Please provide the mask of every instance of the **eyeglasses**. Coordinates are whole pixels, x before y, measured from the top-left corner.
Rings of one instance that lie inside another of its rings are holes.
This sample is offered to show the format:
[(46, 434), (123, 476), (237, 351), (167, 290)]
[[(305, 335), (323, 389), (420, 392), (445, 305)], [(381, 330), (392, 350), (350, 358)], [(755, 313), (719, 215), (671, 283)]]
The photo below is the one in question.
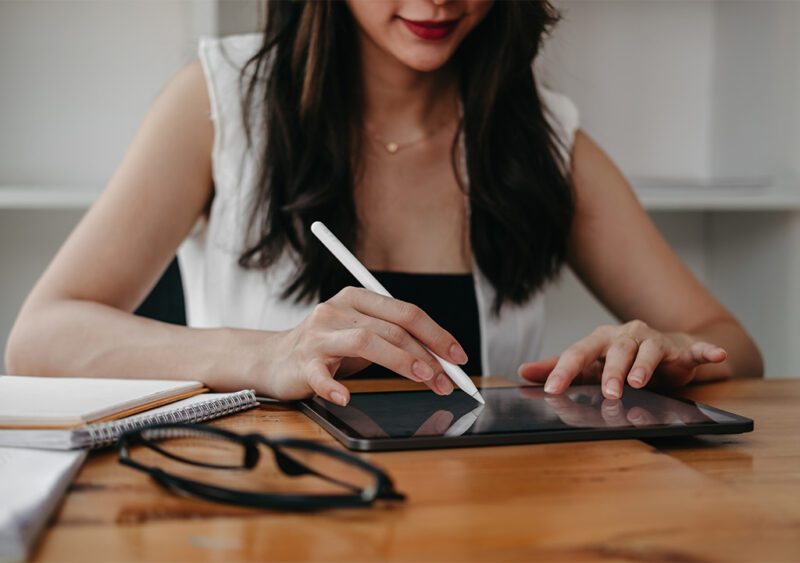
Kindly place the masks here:
[[(404, 495), (396, 491), (390, 477), (379, 468), (351, 454), (312, 441), (288, 438), (270, 438), (257, 434), (240, 434), (203, 424), (159, 424), (124, 433), (117, 443), (120, 463), (148, 474), (160, 485), (177, 492), (212, 501), (250, 507), (295, 510), (370, 506), (377, 500), (398, 501), (404, 500)], [(264, 446), (271, 451), (275, 464), (282, 474), (291, 478), (307, 476), (315, 477), (347, 492), (329, 493), (263, 493), (218, 485), (220, 474), (215, 472), (210, 482), (187, 477), (164, 469), (164, 465), (219, 470), (226, 472), (251, 471), (260, 463), (262, 449), (258, 446)], [(149, 450), (140, 450), (133, 456), (131, 446), (141, 446)], [(148, 465), (143, 461), (154, 458), (156, 465)]]

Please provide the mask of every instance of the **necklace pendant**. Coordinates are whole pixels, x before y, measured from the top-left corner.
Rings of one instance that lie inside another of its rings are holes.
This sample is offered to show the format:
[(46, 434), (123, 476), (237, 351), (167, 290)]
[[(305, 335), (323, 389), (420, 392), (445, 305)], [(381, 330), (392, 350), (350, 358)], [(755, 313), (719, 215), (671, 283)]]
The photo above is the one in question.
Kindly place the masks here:
[(391, 154), (396, 154), (399, 149), (398, 143), (390, 142), (385, 144), (385, 149)]

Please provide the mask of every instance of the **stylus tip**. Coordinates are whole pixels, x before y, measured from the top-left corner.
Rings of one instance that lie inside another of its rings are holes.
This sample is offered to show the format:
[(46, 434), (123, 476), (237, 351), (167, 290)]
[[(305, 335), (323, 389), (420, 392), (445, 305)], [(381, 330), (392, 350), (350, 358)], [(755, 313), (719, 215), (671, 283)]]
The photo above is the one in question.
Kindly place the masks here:
[(471, 397), (473, 398), (481, 404), (485, 404), (485, 401), (479, 391), (476, 391)]

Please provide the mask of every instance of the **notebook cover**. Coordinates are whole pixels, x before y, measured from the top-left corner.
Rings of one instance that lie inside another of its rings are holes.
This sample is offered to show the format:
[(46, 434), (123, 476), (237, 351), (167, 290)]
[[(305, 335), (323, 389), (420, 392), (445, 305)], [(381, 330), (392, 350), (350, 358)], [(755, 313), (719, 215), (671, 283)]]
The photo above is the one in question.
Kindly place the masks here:
[[(59, 378), (0, 376), (0, 405), (5, 402), (7, 411), (0, 410), (0, 429), (68, 429), (123, 418), (205, 392), (207, 388), (198, 382), (191, 381), (73, 378)], [(93, 383), (105, 387), (100, 390), (100, 396), (79, 398), (74, 402), (84, 401), (83, 410), (70, 411), (70, 395), (77, 398), (83, 390), (98, 392), (97, 388), (92, 388)], [(159, 389), (153, 386), (164, 386), (169, 384), (182, 389), (171, 392), (168, 388)], [(123, 394), (129, 392), (133, 399), (145, 402), (128, 406), (132, 401)], [(65, 405), (62, 414), (55, 416), (60, 410), (60, 405)], [(97, 412), (102, 411), (102, 416), (90, 417)], [(106, 393), (110, 396), (105, 400), (101, 393)], [(49, 403), (51, 411), (44, 410)], [(154, 394), (156, 398), (149, 399)]]

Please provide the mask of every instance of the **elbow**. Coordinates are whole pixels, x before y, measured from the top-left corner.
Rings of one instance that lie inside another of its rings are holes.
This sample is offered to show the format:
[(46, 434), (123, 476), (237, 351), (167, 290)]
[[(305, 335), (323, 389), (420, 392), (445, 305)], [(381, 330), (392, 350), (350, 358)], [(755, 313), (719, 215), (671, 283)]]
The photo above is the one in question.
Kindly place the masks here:
[(34, 352), (36, 348), (36, 344), (34, 336), (37, 332), (28, 326), (29, 322), (23, 314), (17, 320), (13, 327), (6, 343), (4, 358), (5, 369), (6, 373), (16, 375), (36, 375), (38, 370), (37, 368), (36, 359), (39, 355)]
[(754, 338), (739, 321), (730, 316), (720, 327), (719, 335), (723, 336), (722, 341), (723, 347), (727, 349), (728, 355), (726, 378), (739, 379), (763, 379), (765, 371), (763, 356)]
[(24, 355), (18, 342), (19, 339), (16, 335), (17, 331), (15, 326), (8, 338), (5, 349), (4, 360), (5, 371), (7, 374), (18, 375), (23, 373), (23, 362)]
[(751, 365), (749, 368), (750, 372), (749, 377), (754, 378), (764, 378), (765, 367), (764, 366), (764, 360), (760, 350), (754, 342), (752, 344), (752, 354)]
[(760, 379), (764, 378), (765, 369), (764, 358), (758, 346), (752, 336), (742, 329), (744, 336), (739, 348), (742, 351), (736, 355), (736, 367), (733, 374), (733, 378)]

